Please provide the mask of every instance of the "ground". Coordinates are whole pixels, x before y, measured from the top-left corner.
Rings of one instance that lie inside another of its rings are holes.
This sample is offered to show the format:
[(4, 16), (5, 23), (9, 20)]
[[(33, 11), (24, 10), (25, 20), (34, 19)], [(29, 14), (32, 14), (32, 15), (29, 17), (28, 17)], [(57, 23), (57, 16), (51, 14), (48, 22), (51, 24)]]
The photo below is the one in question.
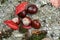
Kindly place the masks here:
[[(40, 20), (42, 26), (40, 30), (47, 30), (48, 34), (47, 35), (48, 37), (53, 39), (54, 40), (58, 40), (58, 39), (60, 36), (60, 9), (56, 9), (55, 7), (48, 4), (46, 3), (49, 3), (49, 1), (45, 0), (46, 1), (42, 0), (44, 1), (40, 0), (35, 0), (37, 1), (33, 0), (7, 0), (9, 1), (6, 0), (2, 5), (0, 0), (0, 30), (4, 28), (6, 28), (8, 27), (4, 25), (3, 22), (4, 20), (11, 19), (12, 18), (14, 13), (15, 13), (14, 10), (15, 12), (15, 8), (20, 2), (25, 1), (30, 1), (28, 2), (33, 3), (37, 5), (39, 10), (37, 14), (33, 15), (29, 15), (30, 17), (34, 19), (35, 18)], [(20, 33), (18, 31), (14, 31), (13, 34), (10, 38), (6, 39), (3, 40), (20, 40), (20, 38), (18, 37), (12, 36), (14, 35), (16, 35)], [(40, 6), (46, 4), (48, 5), (46, 5), (43, 7)], [(51, 35), (52, 33), (53, 37)], [(32, 29), (31, 28), (31, 30), (32, 30)]]

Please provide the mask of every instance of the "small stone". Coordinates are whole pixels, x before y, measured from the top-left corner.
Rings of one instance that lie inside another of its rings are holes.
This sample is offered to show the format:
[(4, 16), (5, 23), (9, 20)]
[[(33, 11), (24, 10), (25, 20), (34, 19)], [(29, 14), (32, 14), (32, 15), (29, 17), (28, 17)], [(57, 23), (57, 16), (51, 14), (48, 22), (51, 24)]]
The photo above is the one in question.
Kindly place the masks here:
[(24, 35), (22, 34), (16, 34), (13, 36), (18, 37), (24, 37)]
[(49, 38), (44, 38), (41, 40), (52, 40)]

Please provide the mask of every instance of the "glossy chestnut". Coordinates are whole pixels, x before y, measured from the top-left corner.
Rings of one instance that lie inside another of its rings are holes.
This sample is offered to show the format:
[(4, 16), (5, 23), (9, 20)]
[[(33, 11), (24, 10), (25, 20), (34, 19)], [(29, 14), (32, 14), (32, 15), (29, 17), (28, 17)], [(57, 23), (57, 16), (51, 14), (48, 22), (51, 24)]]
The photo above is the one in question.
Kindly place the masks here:
[(27, 14), (25, 10), (21, 12), (18, 14), (19, 17), (24, 18), (26, 15)]
[(38, 29), (42, 26), (41, 25), (39, 21), (37, 20), (32, 20), (32, 23), (31, 24), (33, 28)]
[(33, 4), (31, 4), (27, 7), (27, 11), (25, 12), (32, 14), (36, 14), (38, 10), (37, 6)]

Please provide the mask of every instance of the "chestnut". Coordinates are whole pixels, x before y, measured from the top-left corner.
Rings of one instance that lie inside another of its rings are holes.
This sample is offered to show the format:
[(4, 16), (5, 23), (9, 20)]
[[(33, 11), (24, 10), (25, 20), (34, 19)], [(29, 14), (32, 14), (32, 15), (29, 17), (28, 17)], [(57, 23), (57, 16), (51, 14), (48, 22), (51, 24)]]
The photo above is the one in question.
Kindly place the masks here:
[(22, 19), (22, 21), (23, 25), (27, 26), (31, 24), (31, 18), (30, 17), (26, 17)]
[(27, 14), (26, 11), (23, 11), (19, 13), (18, 16), (22, 18), (24, 18), (26, 15)]
[(23, 25), (22, 27), (26, 29), (30, 29), (32, 27), (29, 25), (27, 26)]
[(12, 19), (13, 22), (17, 24), (20, 24), (20, 18), (18, 17), (16, 17)]
[(31, 24), (33, 28), (38, 29), (42, 26), (41, 25), (39, 21), (37, 20), (32, 20)]
[(28, 5), (26, 12), (32, 14), (36, 14), (38, 10), (37, 6), (33, 4), (29, 4), (31, 5)]

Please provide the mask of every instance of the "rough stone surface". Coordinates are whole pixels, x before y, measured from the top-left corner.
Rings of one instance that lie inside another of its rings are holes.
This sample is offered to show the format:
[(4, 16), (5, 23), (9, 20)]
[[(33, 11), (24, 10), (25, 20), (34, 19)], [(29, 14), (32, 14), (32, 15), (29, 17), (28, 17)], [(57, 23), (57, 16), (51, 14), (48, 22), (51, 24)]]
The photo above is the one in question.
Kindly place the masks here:
[[(15, 16), (13, 16), (15, 8), (21, 1), (29, 1), (29, 2), (37, 5), (39, 9), (38, 13), (34, 15), (29, 15), (30, 17), (34, 19), (35, 18), (40, 20), (42, 27), (40, 30), (47, 30), (48, 34), (47, 35), (48, 37), (53, 39), (54, 40), (60, 40), (58, 39), (60, 36), (60, 9), (57, 9), (53, 6), (47, 4), (48, 2), (49, 4), (49, 0), (42, 0), (44, 1), (40, 0), (7, 0), (9, 1), (5, 1), (5, 3), (1, 4), (1, 0), (0, 3), (0, 30), (2, 30), (4, 28), (9, 28), (7, 26), (3, 24), (3, 21), (9, 19), (11, 19)], [(20, 40), (21, 38), (13, 36), (11, 36), (11, 37), (7, 39), (2, 39), (5, 40)], [(14, 31), (13, 34), (15, 33), (15, 35), (18, 35), (19, 32), (18, 31)], [(43, 7), (40, 6), (46, 4), (48, 5), (46, 5)], [(32, 28), (30, 31), (30, 33), (32, 29), (33, 30)], [(27, 16), (28, 16), (28, 15), (27, 14)]]

